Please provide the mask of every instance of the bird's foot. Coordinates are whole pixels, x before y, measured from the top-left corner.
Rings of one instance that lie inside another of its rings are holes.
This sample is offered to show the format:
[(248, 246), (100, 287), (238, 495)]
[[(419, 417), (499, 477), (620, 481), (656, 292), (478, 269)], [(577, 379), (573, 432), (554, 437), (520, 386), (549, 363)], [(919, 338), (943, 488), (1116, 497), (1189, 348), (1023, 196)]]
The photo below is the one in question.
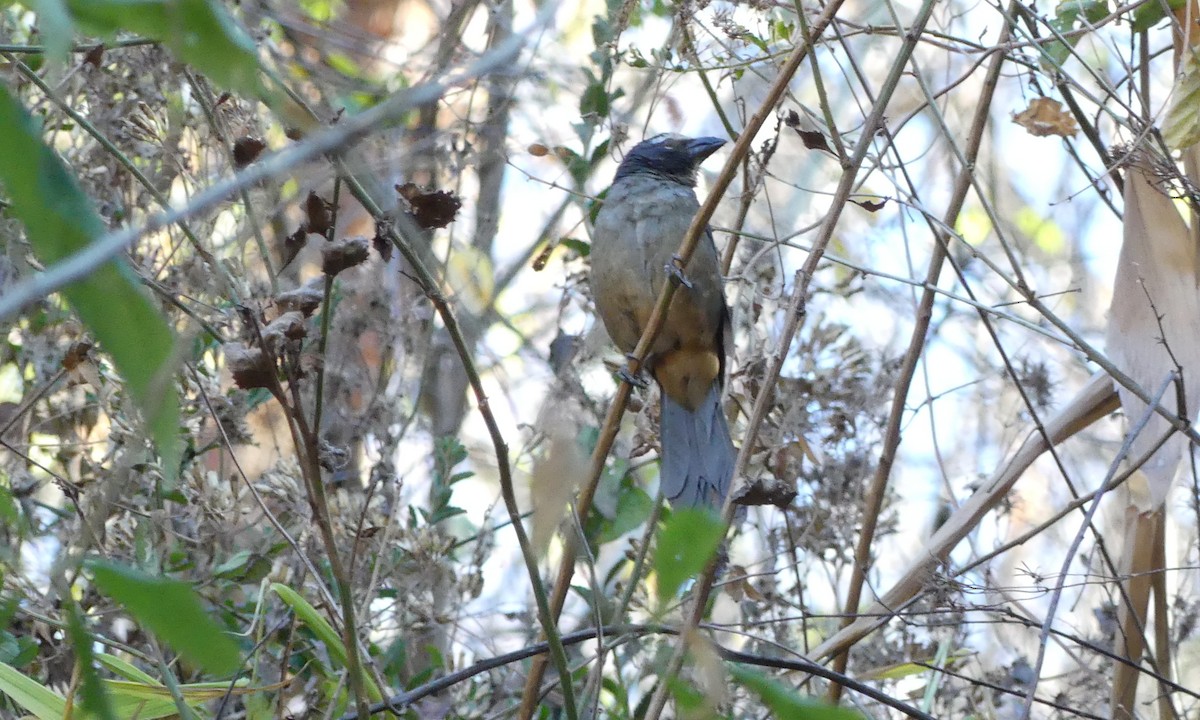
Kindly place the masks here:
[[(617, 370), (617, 376), (623, 381), (628, 383), (632, 386), (645, 389), (644, 388), (648, 387), (648, 383), (640, 372), (631, 372), (627, 366)], [(637, 360), (631, 354), (626, 357), (632, 361)]]
[(692, 289), (693, 283), (686, 277), (683, 267), (683, 261), (681, 257), (677, 255), (672, 255), (672, 262), (667, 264), (664, 268), (668, 278), (674, 285)]

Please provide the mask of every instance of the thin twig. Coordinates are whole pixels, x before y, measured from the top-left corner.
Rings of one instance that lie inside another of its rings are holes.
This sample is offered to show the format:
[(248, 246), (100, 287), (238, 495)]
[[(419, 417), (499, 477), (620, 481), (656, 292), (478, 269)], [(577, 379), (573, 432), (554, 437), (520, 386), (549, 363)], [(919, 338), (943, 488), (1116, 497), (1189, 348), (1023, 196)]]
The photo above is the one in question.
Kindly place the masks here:
[(517, 34), (462, 71), (440, 81), (414, 87), (398, 92), (359, 114), (342, 118), (337, 125), (314, 132), (289, 148), (261, 159), (226, 180), (216, 183), (194, 196), (183, 206), (154, 214), (140, 226), (132, 226), (103, 235), (80, 251), (40, 273), (9, 288), (0, 300), (0, 320), (5, 320), (23, 308), (72, 282), (82, 279), (144, 235), (199, 213), (225, 201), (229, 195), (266, 179), (283, 176), (298, 166), (322, 155), (348, 146), (411, 110), (443, 95), (448, 89), (495, 70), (512, 61), (525, 42), (525, 34)]
[[(930, 288), (937, 287), (947, 253), (946, 243), (940, 239), (934, 243), (925, 279), (925, 288), (918, 305), (908, 348), (898, 375), (876, 470), (863, 498), (862, 527), (855, 550), (853, 570), (844, 607), (848, 616), (858, 609), (871, 558), (871, 548), (892, 468), (901, 440), (901, 425), (912, 380), (924, 350), (936, 294)], [(971, 184), (975, 160), (979, 151), (991, 108), (991, 103), (1006, 55), (995, 55), (984, 80), (979, 104), (968, 133), (964, 161), (955, 182), (943, 223), (949, 228), (955, 225)], [(834, 658), (834, 670), (845, 673), (849, 654), (848, 648)], [(841, 690), (835, 685), (830, 687), (830, 699), (836, 702)], [(1007, 23), (1001, 31), (1001, 42), (1006, 41), (1012, 29)], [(848, 625), (853, 621), (848, 618), (842, 625)]]

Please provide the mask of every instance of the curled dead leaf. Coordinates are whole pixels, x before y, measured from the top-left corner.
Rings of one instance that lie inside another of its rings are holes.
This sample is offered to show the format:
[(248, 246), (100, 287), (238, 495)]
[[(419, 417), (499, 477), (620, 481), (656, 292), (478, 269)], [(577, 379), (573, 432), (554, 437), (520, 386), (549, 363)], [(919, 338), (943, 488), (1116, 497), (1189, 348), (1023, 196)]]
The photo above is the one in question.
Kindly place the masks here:
[(764, 505), (772, 505), (784, 510), (791, 505), (797, 495), (797, 490), (793, 485), (774, 478), (761, 477), (750, 481), (734, 494), (732, 502), (737, 505), (749, 506)]
[(295, 258), (303, 248), (307, 242), (308, 232), (306, 226), (302, 224), (296, 231), (289, 235), (284, 239), (283, 248), (281, 255), (282, 262), (280, 267), (287, 267)]
[(390, 239), (392, 227), (389, 221), (380, 220), (376, 222), (375, 230), (375, 234), (372, 239), (372, 244), (382, 259), (386, 262), (391, 259), (394, 247)]
[(888, 198), (883, 198), (877, 201), (863, 200), (857, 200), (851, 199), (852, 202), (865, 210), (873, 213), (879, 211), (886, 205)]
[(263, 343), (269, 348), (276, 351), (288, 342), (304, 338), (307, 334), (304, 316), (300, 311), (289, 311), (281, 315), (264, 328), (262, 332)]
[(274, 364), (261, 348), (249, 347), (241, 343), (226, 343), (223, 348), (227, 365), (237, 386), (242, 389), (263, 388), (270, 388), (274, 380)]
[(538, 255), (532, 263), (532, 269), (538, 272), (543, 271), (557, 244), (552, 243), (548, 243)]
[(815, 130), (804, 130), (796, 129), (797, 134), (799, 135), (806, 149), (823, 151), (832, 155), (835, 154), (830, 147), (827, 142), (824, 135), (820, 132)]
[(68, 371), (74, 371), (78, 365), (88, 360), (89, 353), (94, 346), (91, 342), (85, 341), (77, 341), (70, 346), (62, 361), (62, 367)]
[(257, 158), (267, 146), (265, 142), (260, 138), (253, 136), (243, 136), (234, 141), (232, 152), (235, 166), (240, 169), (244, 168), (256, 160)]
[(369, 241), (363, 237), (354, 237), (341, 240), (325, 248), (323, 252), (322, 270), (326, 275), (335, 276), (345, 270), (365, 262), (369, 256)]
[(310, 191), (305, 202), (305, 213), (306, 217), (305, 228), (308, 232), (324, 236), (328, 236), (333, 224), (333, 205), (315, 193)]
[(1078, 131), (1076, 120), (1069, 114), (1063, 111), (1061, 103), (1051, 98), (1042, 97), (1033, 99), (1026, 109), (1013, 115), (1013, 122), (1025, 128), (1032, 136), (1039, 137), (1054, 135), (1064, 137), (1073, 137)]
[(83, 64), (91, 66), (95, 68), (100, 68), (103, 62), (105, 47), (103, 44), (98, 44), (89, 50), (85, 55), (83, 60)]
[(764, 600), (765, 596), (755, 588), (750, 581), (745, 567), (738, 565), (732, 565), (727, 574), (727, 579), (724, 584), (725, 590), (733, 600), (740, 602), (745, 598), (759, 603)]
[(103, 385), (99, 367), (90, 354), (93, 344), (86, 341), (78, 341), (72, 345), (62, 360), (62, 366), (67, 371), (68, 383), (73, 386), (77, 385), (88, 384), (95, 388), (100, 389)]
[(277, 294), (274, 299), (276, 306), (283, 312), (298, 311), (305, 317), (310, 317), (320, 305), (323, 300), (323, 279), (316, 278), (304, 286)]
[(418, 225), (424, 229), (443, 228), (455, 220), (458, 211), (462, 204), (461, 200), (451, 192), (440, 190), (435, 191), (422, 188), (411, 182), (396, 186), (396, 190), (409, 206), (409, 214)]

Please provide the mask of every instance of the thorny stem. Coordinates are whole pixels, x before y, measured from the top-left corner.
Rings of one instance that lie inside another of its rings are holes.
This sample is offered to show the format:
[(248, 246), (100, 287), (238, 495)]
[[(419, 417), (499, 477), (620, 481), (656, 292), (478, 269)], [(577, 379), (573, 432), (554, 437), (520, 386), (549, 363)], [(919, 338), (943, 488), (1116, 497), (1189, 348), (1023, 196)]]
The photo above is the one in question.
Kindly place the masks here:
[[(537, 559), (521, 520), (522, 515), (516, 501), (507, 446), (490, 406), (458, 320), (438, 287), (437, 281), (407, 237), (420, 234), (406, 217), (397, 218), (396, 224), (405, 229), (403, 233), (397, 232), (389, 217), (357, 178), (338, 158), (335, 162), (338, 177), (343, 178), (351, 194), (380, 225), (381, 229), (409, 264), (413, 277), (438, 313), (458, 355), (493, 444), (503, 498), (525, 562), (543, 630), (549, 639), (551, 655), (562, 678), (563, 700), (568, 720), (575, 720), (577, 713), (569, 666), (553, 618), (537, 566)], [(516, 52), (521, 44), (513, 41), (517, 36), (498, 45), (488, 56), (497, 62), (507, 54)], [(315, 114), (300, 97), (285, 85), (285, 90), (294, 101), (315, 119)], [(539, 19), (555, 7), (548, 3), (541, 12)]]

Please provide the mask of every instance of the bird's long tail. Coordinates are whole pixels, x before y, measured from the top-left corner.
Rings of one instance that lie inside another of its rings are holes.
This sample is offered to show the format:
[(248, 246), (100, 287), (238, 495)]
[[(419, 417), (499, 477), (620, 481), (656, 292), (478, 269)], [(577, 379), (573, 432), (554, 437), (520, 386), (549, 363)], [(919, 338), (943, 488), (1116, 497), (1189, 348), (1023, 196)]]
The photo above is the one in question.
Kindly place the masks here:
[(676, 507), (706, 504), (719, 509), (723, 503), (731, 482), (736, 456), (725, 416), (720, 403), (721, 389), (719, 383), (714, 382), (703, 400), (693, 412), (663, 393), (660, 419), (661, 464), (660, 479), (664, 495)]

